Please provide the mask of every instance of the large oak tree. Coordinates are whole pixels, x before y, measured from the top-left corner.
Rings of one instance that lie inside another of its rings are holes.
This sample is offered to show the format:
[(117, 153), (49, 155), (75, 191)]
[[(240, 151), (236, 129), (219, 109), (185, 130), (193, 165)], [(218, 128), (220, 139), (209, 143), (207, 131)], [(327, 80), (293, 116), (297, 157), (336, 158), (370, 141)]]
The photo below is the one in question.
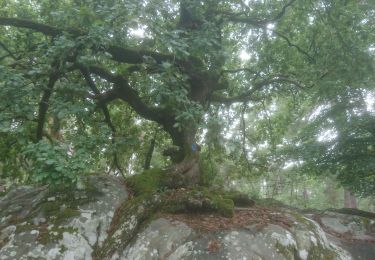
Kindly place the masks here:
[(121, 106), (118, 100), (123, 101), (142, 118), (155, 122), (168, 134), (177, 149), (166, 151), (176, 165), (173, 169), (180, 174), (189, 173), (199, 177), (199, 169), (194, 147), (199, 129), (208, 116), (207, 111), (216, 107), (245, 104), (244, 108), (269, 100), (278, 95), (291, 95), (297, 92), (315, 88), (329, 92), (341, 87), (359, 88), (366, 84), (372, 71), (372, 56), (374, 37), (374, 11), (369, 1), (297, 0), (282, 1), (194, 0), (145, 0), (141, 1), (125, 0), (71, 0), (51, 1), (35, 0), (21, 1), (16, 2), (0, 1), (0, 23), (1, 109), (3, 116), (14, 127), (27, 121), (35, 122), (29, 126), (36, 133), (31, 139), (38, 143), (46, 135), (45, 126), (64, 103), (70, 104), (75, 102), (89, 111), (87, 104), (95, 104), (95, 109), (100, 109), (105, 121), (114, 134), (122, 126), (114, 124), (111, 118), (111, 109)]

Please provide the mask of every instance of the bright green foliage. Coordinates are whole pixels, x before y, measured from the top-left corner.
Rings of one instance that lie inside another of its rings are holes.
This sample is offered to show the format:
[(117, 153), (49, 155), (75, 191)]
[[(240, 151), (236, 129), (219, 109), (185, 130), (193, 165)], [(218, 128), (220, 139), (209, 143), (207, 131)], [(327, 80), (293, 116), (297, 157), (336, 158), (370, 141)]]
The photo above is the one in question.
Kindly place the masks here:
[[(150, 165), (162, 168), (171, 163), (162, 155), (165, 148), (175, 144), (184, 158), (193, 142), (202, 144), (201, 163), (205, 184), (233, 186), (243, 185), (239, 189), (247, 189), (265, 176), (281, 172), (288, 163), (301, 164), (300, 171), (307, 174), (331, 172), (344, 185), (364, 195), (373, 194), (374, 186), (373, 135), (374, 109), (364, 108), (365, 97), (373, 97), (374, 81), (374, 6), (372, 1), (300, 0), (267, 1), (129, 0), (20, 0), (0, 2), (0, 176), (26, 181), (61, 184), (79, 182), (79, 175), (95, 172), (108, 172), (124, 176), (142, 172), (152, 139), (156, 140)], [(320, 142), (318, 138), (327, 128), (338, 132), (337, 138)], [(327, 111), (313, 119), (307, 119), (321, 106), (329, 105)], [(144, 178), (146, 192), (151, 192), (155, 180)], [(259, 191), (259, 186), (251, 189)]]
[(88, 171), (86, 171), (87, 165), (94, 163), (88, 151), (84, 149), (76, 150), (71, 156), (66, 147), (54, 146), (44, 140), (37, 143), (28, 145), (24, 151), (26, 159), (30, 159), (33, 163), (30, 168), (30, 177), (34, 182), (49, 183), (56, 185), (63, 185), (76, 184), (80, 176)]

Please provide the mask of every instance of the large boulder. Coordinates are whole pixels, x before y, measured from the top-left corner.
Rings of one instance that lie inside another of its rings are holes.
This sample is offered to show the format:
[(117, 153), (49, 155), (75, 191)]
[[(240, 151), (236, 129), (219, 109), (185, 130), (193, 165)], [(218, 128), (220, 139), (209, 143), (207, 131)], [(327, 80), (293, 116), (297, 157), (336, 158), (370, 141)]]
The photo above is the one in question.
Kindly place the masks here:
[(116, 177), (96, 175), (88, 177), (82, 189), (50, 189), (46, 187), (34, 187), (26, 186), (15, 188), (0, 198), (0, 259), (148, 259), (370, 259), (374, 256), (375, 232), (375, 223), (374, 214), (351, 210), (336, 210), (303, 212), (278, 204), (259, 204), (246, 203), (229, 215), (224, 209), (233, 207), (228, 198), (209, 193), (205, 190), (191, 191), (183, 189), (172, 191), (161, 191), (130, 198), (124, 184)]
[(254, 207), (250, 209), (243, 209), (236, 211), (235, 215), (231, 220), (218, 216), (209, 215), (205, 216), (196, 216), (187, 214), (171, 215), (166, 214), (147, 225), (125, 249), (112, 255), (112, 259), (213, 259), (352, 259), (356, 259), (348, 252), (329, 239), (324, 231), (317, 222), (298, 213), (281, 210), (272, 210), (260, 207)]
[(111, 176), (89, 176), (85, 183), (85, 187), (81, 189), (49, 189), (45, 187), (36, 188), (28, 186), (23, 186), (12, 190), (0, 199), (0, 259), (64, 259), (68, 260), (75, 259), (92, 259), (91, 255), (95, 247), (100, 247), (107, 236), (107, 231), (117, 208), (128, 196), (126, 189), (119, 179)]

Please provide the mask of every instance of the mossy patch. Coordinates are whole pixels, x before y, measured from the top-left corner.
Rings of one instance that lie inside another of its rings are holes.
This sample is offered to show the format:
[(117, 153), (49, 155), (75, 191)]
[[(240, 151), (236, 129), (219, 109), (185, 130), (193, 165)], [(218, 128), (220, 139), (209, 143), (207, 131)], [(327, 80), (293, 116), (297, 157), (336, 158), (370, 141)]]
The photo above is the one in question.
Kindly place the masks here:
[(9, 242), (9, 238), (7, 237), (1, 240), (0, 241), (0, 249), (4, 246)]
[(38, 230), (39, 228), (39, 226), (37, 225), (27, 224), (25, 225), (18, 225), (16, 228), (16, 233), (28, 232), (29, 231), (34, 230)]
[(51, 216), (52, 215), (60, 210), (60, 206), (61, 204), (60, 202), (52, 201), (46, 201), (48, 202), (43, 202), (40, 206), (41, 211), (47, 216)]
[(54, 243), (60, 241), (63, 237), (63, 233), (66, 232), (70, 233), (74, 233), (78, 232), (78, 229), (77, 228), (69, 227), (54, 227), (49, 230), (45, 229), (41, 229), (39, 230), (39, 234), (37, 238), (38, 242), (39, 242), (44, 245), (48, 244), (49, 243)]
[(106, 239), (101, 247), (96, 247), (93, 253), (96, 259), (106, 259), (112, 255), (115, 250), (120, 250), (124, 249), (143, 226), (147, 224), (161, 206), (160, 196), (155, 193), (153, 194), (146, 194), (131, 198), (131, 199), (123, 203), (117, 210), (112, 221), (111, 226)]
[(49, 220), (48, 222), (58, 225), (62, 224), (65, 221), (70, 218), (79, 216), (81, 214), (80, 213), (77, 207), (78, 207), (79, 203), (72, 203), (75, 201), (69, 201), (71, 202), (66, 204), (59, 201), (48, 201), (41, 203), (39, 206), (40, 211), (43, 215), (45, 217)]
[(98, 196), (102, 194), (96, 187), (87, 181), (87, 185), (85, 189), (80, 190), (73, 187), (49, 187), (42, 199), (35, 204), (30, 212), (27, 216), (17, 217), (14, 218), (11, 223), (15, 225), (22, 222), (33, 223), (39, 219), (45, 218), (47, 223), (57, 226), (64, 224), (67, 220), (81, 215), (80, 214), (79, 206), (96, 201)]
[(163, 200), (164, 202), (163, 211), (170, 213), (217, 213), (223, 216), (228, 217), (232, 217), (234, 213), (234, 204), (233, 200), (227, 197), (220, 192), (210, 190), (204, 187), (197, 187), (191, 190), (183, 189), (175, 190), (164, 193)]
[[(289, 245), (290, 246), (284, 246), (277, 242), (275, 246), (277, 250), (277, 252), (284, 256), (286, 260), (292, 260), (294, 259), (295, 251), (296, 251), (294, 247)], [(296, 258), (299, 259), (299, 257)]]
[[(158, 212), (177, 213), (191, 213), (195, 214), (204, 213), (215, 213), (227, 217), (232, 217), (234, 213), (234, 201), (224, 196), (222, 192), (210, 190), (204, 187), (196, 187), (193, 189), (179, 189), (162, 191), (155, 186), (151, 185), (138, 185), (135, 194), (140, 194), (125, 202), (118, 208), (112, 221), (108, 237), (100, 248), (95, 248), (94, 256), (98, 259), (105, 259), (111, 256), (117, 250), (121, 250), (127, 246), (138, 232), (150, 222)], [(141, 177), (132, 183), (133, 188), (137, 185), (137, 181), (141, 181), (146, 176), (153, 173), (147, 173)], [(158, 183), (157, 181), (152, 183)]]
[(223, 192), (223, 196), (228, 199), (231, 199), (234, 203), (235, 206), (240, 207), (251, 207), (255, 205), (255, 201), (252, 199), (246, 194), (236, 191), (232, 191), (228, 192)]
[(165, 177), (165, 173), (163, 170), (156, 168), (152, 169), (150, 169), (145, 171), (140, 174), (134, 175), (130, 177), (126, 180), (127, 183), (134, 193), (135, 196), (138, 196), (147, 194), (151, 194), (160, 190), (163, 189), (163, 180)]
[(343, 208), (341, 209), (330, 209), (330, 211), (336, 212), (349, 215), (357, 216), (366, 218), (371, 219), (375, 219), (375, 213), (365, 211), (357, 209), (351, 208)]
[(62, 239), (63, 235), (64, 232), (73, 233), (79, 232), (77, 228), (69, 227), (64, 227), (54, 226), (50, 229), (49, 230), (48, 225), (44, 224), (40, 225), (27, 224), (25, 225), (18, 225), (16, 231), (16, 233), (30, 232), (33, 230), (37, 230), (38, 232), (37, 241), (44, 245), (48, 244), (49, 243), (54, 243)]
[(282, 207), (287, 208), (287, 206), (281, 202), (275, 199), (270, 198), (266, 198), (264, 199), (255, 199), (256, 204), (264, 206), (278, 207)]
[(317, 246), (313, 246), (309, 251), (309, 253), (307, 259), (310, 260), (322, 259), (329, 260), (333, 260), (338, 258), (338, 256), (336, 252), (331, 249), (324, 248), (322, 245), (318, 244)]

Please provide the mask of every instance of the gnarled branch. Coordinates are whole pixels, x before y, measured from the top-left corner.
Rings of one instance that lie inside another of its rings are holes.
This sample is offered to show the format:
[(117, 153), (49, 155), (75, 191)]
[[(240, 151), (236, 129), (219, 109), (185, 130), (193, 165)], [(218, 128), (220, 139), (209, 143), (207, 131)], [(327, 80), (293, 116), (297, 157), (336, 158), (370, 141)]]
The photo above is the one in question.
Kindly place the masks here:
[(90, 72), (113, 83), (114, 84), (114, 88), (106, 92), (101, 94), (96, 97), (99, 103), (107, 103), (113, 100), (117, 99), (121, 99), (130, 105), (138, 114), (144, 118), (158, 123), (164, 126), (165, 128), (170, 125), (172, 126), (175, 122), (174, 116), (172, 111), (168, 111), (164, 109), (156, 107), (151, 107), (146, 104), (141, 98), (136, 90), (131, 87), (126, 79), (122, 76), (113, 74), (105, 69), (100, 67), (94, 66), (87, 68)]
[(9, 49), (5, 44), (0, 41), (0, 46), (10, 55), (3, 56), (5, 57), (7, 56), (11, 56), (14, 60), (18, 60), (18, 59), (13, 52), (9, 50)]
[(264, 87), (272, 84), (279, 83), (288, 83), (294, 85), (299, 88), (306, 88), (304, 85), (297, 81), (293, 79), (291, 79), (287, 77), (278, 75), (278, 76), (255, 83), (251, 89), (246, 92), (243, 93), (233, 97), (228, 97), (216, 95), (213, 95), (210, 99), (210, 101), (219, 103), (228, 104), (245, 102), (252, 101), (259, 101), (259, 99), (255, 97), (254, 96), (255, 93), (260, 90)]
[(297, 0), (290, 0), (288, 3), (283, 6), (281, 10), (275, 17), (267, 19), (260, 19), (252, 17), (247, 16), (243, 16), (243, 13), (224, 13), (229, 21), (237, 23), (243, 23), (251, 25), (258, 27), (263, 27), (267, 25), (268, 24), (273, 23), (279, 20), (285, 15), (287, 8), (291, 6)]
[[(93, 79), (91, 78), (89, 73), (88, 70), (82, 67), (80, 70), (86, 81), (91, 90), (96, 94), (94, 95), (99, 95), (100, 93), (99, 89), (97, 88), (95, 83)], [(101, 108), (105, 118), (105, 121), (110, 128), (112, 132), (113, 137), (115, 136), (116, 130), (113, 124), (107, 107), (106, 104), (102, 103), (99, 103), (99, 107)]]
[[(150, 57), (158, 63), (165, 61), (174, 59), (174, 55), (168, 55), (150, 51), (146, 50), (138, 50), (130, 48), (126, 48), (112, 45), (107, 47), (103, 47), (102, 51), (106, 51), (111, 54), (114, 61), (125, 63), (136, 64), (142, 63), (144, 61), (144, 57)], [(75, 37), (83, 36), (87, 34), (83, 31), (72, 28), (66, 28), (62, 29), (55, 27), (32, 21), (18, 18), (0, 17), (0, 25), (12, 26), (20, 28), (26, 28), (34, 31), (39, 32), (45, 35), (54, 37), (62, 34), (65, 32), (70, 34)]]
[(275, 34), (283, 39), (287, 42), (288, 46), (296, 48), (298, 52), (299, 52), (304, 55), (308, 58), (309, 62), (315, 62), (315, 59), (309, 54), (300, 47), (297, 45), (291, 42), (288, 37), (278, 31), (274, 30), (272, 30)]

